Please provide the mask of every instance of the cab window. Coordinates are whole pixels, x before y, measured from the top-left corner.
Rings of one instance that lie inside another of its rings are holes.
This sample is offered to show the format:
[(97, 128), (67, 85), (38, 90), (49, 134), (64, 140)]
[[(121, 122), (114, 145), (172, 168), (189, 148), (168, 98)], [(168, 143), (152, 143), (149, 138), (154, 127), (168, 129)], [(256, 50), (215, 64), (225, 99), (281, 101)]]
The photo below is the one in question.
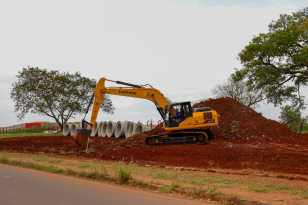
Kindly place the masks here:
[(185, 118), (189, 117), (190, 113), (190, 107), (188, 103), (184, 103), (186, 104), (183, 104), (183, 111), (184, 119), (187, 119)]
[(173, 106), (172, 109), (172, 114), (171, 118), (176, 119), (181, 119), (182, 116), (181, 113), (182, 115), (181, 110), (181, 105), (175, 105), (177, 106)]

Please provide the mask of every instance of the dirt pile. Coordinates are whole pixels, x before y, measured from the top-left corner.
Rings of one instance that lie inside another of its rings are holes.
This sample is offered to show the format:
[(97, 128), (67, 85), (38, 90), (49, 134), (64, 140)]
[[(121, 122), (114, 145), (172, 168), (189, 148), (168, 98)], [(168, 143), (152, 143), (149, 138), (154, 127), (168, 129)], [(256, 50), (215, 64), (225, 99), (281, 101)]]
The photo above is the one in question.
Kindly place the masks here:
[(299, 137), (299, 134), (284, 126), (276, 121), (268, 119), (262, 116), (262, 114), (257, 112), (252, 109), (245, 106), (232, 98), (226, 97), (227, 98), (211, 99), (197, 103), (194, 107), (210, 107), (214, 110), (220, 115), (219, 120), (219, 126), (209, 128), (212, 132), (213, 138), (232, 138), (236, 139), (263, 138), (290, 138)]
[(108, 147), (109, 150), (117, 150), (130, 148), (147, 146), (145, 143), (145, 139), (150, 136), (157, 135), (161, 133), (166, 132), (162, 127), (163, 123), (160, 124), (153, 129), (142, 133), (138, 133), (134, 135), (129, 138), (118, 141), (115, 143), (111, 144)]
[[(210, 107), (220, 115), (219, 120), (219, 126), (215, 127), (209, 127), (212, 133), (212, 139), (217, 139), (222, 138), (226, 139), (230, 138), (237, 139), (255, 139), (255, 138), (271, 140), (275, 140), (283, 138), (288, 139), (298, 138), (300, 135), (297, 133), (275, 121), (263, 117), (261, 113), (258, 113), (254, 110), (245, 106), (234, 99), (226, 97), (226, 98), (211, 99), (200, 102), (193, 106), (194, 108), (201, 107)], [(104, 147), (110, 150), (115, 150), (145, 146), (145, 138), (165, 132), (167, 132), (162, 127), (162, 123), (151, 130), (141, 134), (139, 133), (134, 135), (127, 139), (123, 139), (114, 143), (104, 145)], [(303, 134), (301, 138), (306, 138)]]

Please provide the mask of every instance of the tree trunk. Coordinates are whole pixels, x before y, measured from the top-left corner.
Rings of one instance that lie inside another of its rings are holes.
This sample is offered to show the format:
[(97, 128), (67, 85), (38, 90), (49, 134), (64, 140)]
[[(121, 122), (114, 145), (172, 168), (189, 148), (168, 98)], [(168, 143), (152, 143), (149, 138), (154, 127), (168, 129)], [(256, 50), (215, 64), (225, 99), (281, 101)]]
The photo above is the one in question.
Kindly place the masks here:
[(285, 123), (282, 125), (286, 125), (290, 123), (296, 119), (300, 117), (298, 116)]

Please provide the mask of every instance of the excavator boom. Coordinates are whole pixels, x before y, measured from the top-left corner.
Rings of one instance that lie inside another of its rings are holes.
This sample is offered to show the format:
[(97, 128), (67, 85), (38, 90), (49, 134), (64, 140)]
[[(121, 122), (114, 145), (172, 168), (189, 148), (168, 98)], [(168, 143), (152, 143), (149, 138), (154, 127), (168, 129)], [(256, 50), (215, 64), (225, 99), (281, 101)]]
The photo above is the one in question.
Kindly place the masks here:
[[(107, 80), (106, 78), (101, 78), (97, 84), (87, 109), (87, 113), (93, 101), (93, 105), (91, 117), (90, 122), (83, 120), (82, 129), (77, 130), (76, 134), (74, 135), (74, 139), (76, 143), (86, 149), (88, 145), (88, 139), (92, 130), (96, 120), (102, 103), (104, 99), (105, 94), (117, 95), (129, 97), (139, 98), (146, 99), (151, 101), (155, 104), (158, 111), (164, 120), (165, 116), (165, 112), (164, 108), (171, 103), (160, 91), (151, 87), (146, 87), (118, 81)], [(116, 82), (114, 83), (130, 86), (130, 87), (105, 87), (105, 81)], [(90, 124), (89, 130), (85, 128), (85, 123)]]

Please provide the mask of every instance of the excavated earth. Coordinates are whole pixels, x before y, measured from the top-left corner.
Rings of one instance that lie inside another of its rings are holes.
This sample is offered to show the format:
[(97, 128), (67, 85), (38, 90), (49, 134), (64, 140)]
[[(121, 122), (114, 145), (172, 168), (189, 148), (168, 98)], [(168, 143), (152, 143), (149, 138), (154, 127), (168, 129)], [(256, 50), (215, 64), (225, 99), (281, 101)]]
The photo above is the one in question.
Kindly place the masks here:
[(9, 138), (0, 139), (0, 150), (33, 153), (47, 153), (68, 158), (91, 159), (113, 161), (120, 161), (124, 163), (132, 162), (143, 165), (186, 167), (191, 167), (203, 169), (212, 169), (245, 170), (249, 169), (291, 175), (308, 175), (308, 134), (301, 135), (295, 132), (275, 121), (267, 119), (260, 114), (231, 98), (220, 98), (218, 99), (211, 99), (199, 103), (194, 107), (210, 107), (220, 115), (219, 120), (219, 126), (210, 128), (213, 136), (206, 145), (191, 145), (151, 146), (145, 145), (145, 138), (154, 135), (165, 132), (161, 127), (161, 125), (150, 131), (135, 135), (130, 138), (126, 139), (91, 137), (89, 145), (95, 150), (90, 153), (87, 153), (73, 141), (73, 137), (69, 136), (40, 136)]

